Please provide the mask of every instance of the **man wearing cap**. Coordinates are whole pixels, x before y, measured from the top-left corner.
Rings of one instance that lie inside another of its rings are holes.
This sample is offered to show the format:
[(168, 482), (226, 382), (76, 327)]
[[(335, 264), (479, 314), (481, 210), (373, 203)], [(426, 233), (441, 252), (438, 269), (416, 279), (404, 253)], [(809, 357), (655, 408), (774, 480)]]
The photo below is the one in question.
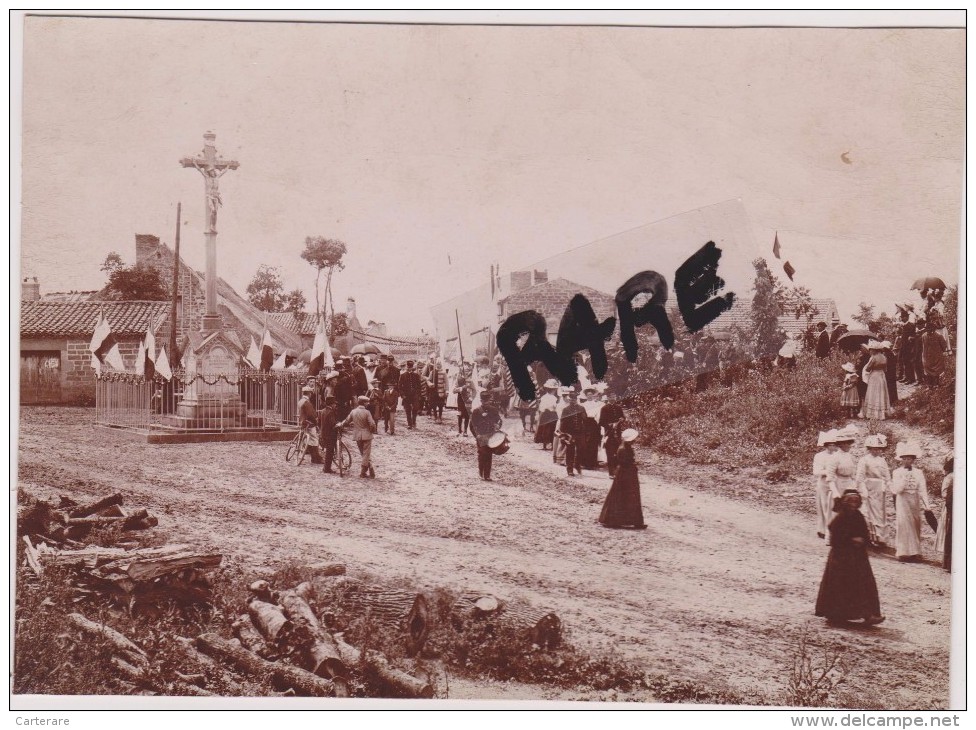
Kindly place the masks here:
[(481, 396), (481, 405), (471, 414), (470, 429), (476, 439), (479, 470), (480, 477), (486, 481), (491, 481), (491, 473), (493, 453), (488, 445), (489, 438), (502, 427), (502, 418), (493, 405), (494, 400), (490, 391), (482, 391)]
[[(301, 427), (310, 431), (310, 435), (314, 436), (314, 430), (317, 426), (318, 416), (312, 399), (316, 389), (311, 385), (305, 385), (302, 389), (302, 395), (297, 404), (299, 422)], [(313, 445), (308, 449), (312, 464), (321, 464), (322, 460), (316, 447)]]
[(375, 421), (368, 409), (369, 399), (365, 396), (360, 396), (358, 400), (358, 404), (343, 421), (337, 424), (337, 429), (351, 425), (351, 436), (355, 441), (362, 456), (361, 472), (360, 477), (365, 478), (375, 478), (375, 474), (371, 460), (371, 448), (375, 426)]
[(574, 476), (574, 469), (577, 474), (582, 474), (582, 451), (585, 447), (584, 419), (586, 418), (586, 411), (577, 401), (577, 395), (575, 389), (570, 389), (568, 393), (568, 402), (562, 411), (560, 418), (559, 427), (562, 439), (566, 443), (565, 461), (568, 476)]
[(336, 400), (334, 396), (330, 395), (325, 398), (325, 406), (318, 412), (319, 438), (320, 451), (323, 457), (323, 473), (333, 473), (332, 468), (336, 451), (337, 433), (336, 425), (338, 418), (338, 414), (336, 406)]
[(406, 365), (406, 371), (401, 374), (398, 385), (399, 394), (405, 409), (407, 424), (407, 428), (412, 430), (416, 428), (416, 419), (421, 397), (421, 377), (415, 370), (414, 360), (407, 360)]

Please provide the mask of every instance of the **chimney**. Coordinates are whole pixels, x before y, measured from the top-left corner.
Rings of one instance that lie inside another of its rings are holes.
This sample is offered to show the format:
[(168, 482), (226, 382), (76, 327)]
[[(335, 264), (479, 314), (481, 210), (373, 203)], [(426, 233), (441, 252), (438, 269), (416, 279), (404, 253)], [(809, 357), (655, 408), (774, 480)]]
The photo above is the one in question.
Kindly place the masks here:
[(533, 274), (534, 278), (533, 281), (534, 285), (540, 284), (548, 282), (548, 274), (547, 270), (534, 270)]
[(33, 276), (30, 280), (25, 276), (22, 286), (22, 301), (38, 301), (41, 299), (38, 278)]
[(136, 244), (136, 263), (151, 263), (149, 256), (157, 254), (160, 242), (159, 237), (151, 234), (135, 234)]
[(511, 295), (532, 287), (532, 271), (513, 271), (510, 273)]

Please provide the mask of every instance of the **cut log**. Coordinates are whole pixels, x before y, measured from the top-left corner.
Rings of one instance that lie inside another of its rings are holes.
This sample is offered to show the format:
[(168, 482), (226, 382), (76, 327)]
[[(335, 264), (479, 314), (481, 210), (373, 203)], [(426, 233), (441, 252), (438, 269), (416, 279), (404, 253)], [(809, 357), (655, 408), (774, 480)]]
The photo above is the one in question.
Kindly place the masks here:
[(201, 687), (191, 684), (182, 684), (177, 687), (184, 692), (188, 696), (192, 696), (211, 697), (215, 695), (213, 693)]
[(189, 551), (152, 556), (126, 554), (121, 558), (90, 571), (96, 577), (110, 582), (128, 581), (145, 583), (165, 575), (177, 573), (190, 568), (199, 569), (213, 569), (220, 565), (223, 557), (219, 554), (203, 554)]
[(324, 679), (302, 669), (283, 662), (269, 662), (240, 647), (236, 647), (215, 634), (210, 633), (197, 636), (196, 646), (204, 653), (229, 663), (240, 671), (256, 677), (270, 675), (275, 688), (281, 691), (292, 689), (301, 696), (311, 696), (326, 697), (334, 695), (334, 685), (330, 680)]
[(158, 526), (158, 520), (154, 515), (149, 515), (148, 517), (137, 519), (127, 518), (122, 524), (122, 531), (128, 531), (146, 530)]
[(42, 565), (53, 564), (71, 567), (96, 567), (100, 565), (124, 558), (131, 560), (143, 559), (147, 560), (165, 556), (190, 552), (194, 549), (184, 544), (176, 544), (160, 547), (135, 550), (128, 550), (116, 547), (107, 547), (95, 546), (77, 550), (60, 550), (41, 556)]
[(35, 549), (28, 536), (24, 534), (23, 539), (25, 546), (25, 554), (26, 562), (36, 575), (41, 575), (43, 571), (39, 558), (37, 549)]
[(142, 669), (131, 664), (123, 659), (116, 657), (112, 657), (111, 662), (114, 667), (128, 680), (138, 683), (144, 676)]
[(263, 638), (254, 625), (250, 617), (246, 614), (242, 614), (234, 623), (232, 627), (235, 635), (240, 641), (243, 647), (259, 655), (264, 656), (268, 655), (268, 649)]
[(434, 693), (433, 687), (429, 682), (417, 678), (401, 670), (392, 667), (384, 655), (376, 651), (368, 651), (364, 652), (339, 638), (333, 637), (340, 654), (347, 663), (353, 665), (361, 664), (371, 670), (382, 681), (399, 695), (411, 698), (432, 698)]
[(126, 517), (127, 513), (118, 505), (112, 505), (97, 512), (97, 516), (116, 517)]
[(137, 666), (143, 666), (148, 662), (144, 651), (120, 633), (108, 626), (91, 621), (82, 615), (77, 613), (68, 614), (68, 619), (73, 625), (89, 635), (96, 636), (104, 640), (125, 660)]
[(506, 604), (499, 617), (500, 623), (517, 631), (537, 645), (544, 648), (555, 648), (561, 643), (561, 621), (555, 613), (544, 610)]
[(391, 628), (404, 632), (407, 636), (407, 651), (414, 654), (422, 648), (429, 634), (432, 615), (427, 600), (423, 594), (399, 590), (388, 590), (368, 588), (348, 591), (343, 602), (354, 611), (368, 614), (379, 626)]
[(458, 597), (452, 607), (452, 614), (464, 618), (480, 618), (494, 613), (502, 608), (502, 602), (494, 596), (475, 592), (465, 592)]
[(180, 644), (183, 652), (188, 660), (195, 666), (206, 668), (219, 675), (222, 685), (226, 690), (227, 696), (243, 696), (245, 692), (239, 681), (239, 677), (235, 674), (222, 663), (202, 653), (196, 649), (194, 640), (186, 637), (176, 636), (175, 640)]
[(344, 680), (348, 679), (348, 671), (339, 654), (333, 638), (322, 629), (317, 618), (308, 603), (293, 591), (284, 591), (280, 597), (280, 602), (286, 616), (293, 625), (291, 640), (300, 650), (304, 667), (318, 676)]
[(268, 644), (275, 647), (279, 647), (286, 643), (293, 628), (291, 623), (286, 617), (280, 607), (258, 600), (252, 600), (248, 605), (248, 613), (254, 625)]
[(87, 504), (78, 506), (71, 508), (68, 514), (69, 518), (81, 518), (94, 515), (109, 507), (122, 505), (123, 500), (122, 493), (116, 493)]
[(272, 589), (267, 580), (258, 580), (249, 585), (249, 589), (257, 599), (268, 603), (277, 603), (277, 594)]
[(328, 577), (346, 575), (346, 565), (342, 563), (333, 563), (325, 562), (315, 564), (309, 567), (315, 577)]

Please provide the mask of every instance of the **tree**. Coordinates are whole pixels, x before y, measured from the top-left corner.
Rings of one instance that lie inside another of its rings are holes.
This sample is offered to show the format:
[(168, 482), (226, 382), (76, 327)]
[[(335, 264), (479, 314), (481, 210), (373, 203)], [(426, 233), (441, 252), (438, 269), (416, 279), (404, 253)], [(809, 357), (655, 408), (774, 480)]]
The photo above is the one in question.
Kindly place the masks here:
[(169, 297), (159, 271), (150, 265), (138, 263), (132, 266), (126, 266), (118, 253), (112, 251), (106, 257), (100, 270), (108, 273), (108, 283), (103, 294), (106, 299), (118, 301), (166, 301)]
[(858, 305), (858, 313), (852, 316), (852, 320), (859, 323), (866, 328), (870, 328), (870, 324), (875, 318), (875, 307), (862, 301)]
[(265, 265), (261, 265), (246, 289), (249, 301), (259, 310), (267, 312), (281, 312), (284, 303), (283, 284), (277, 268)]
[(328, 302), (330, 311), (335, 314), (334, 307), (332, 303), (331, 282), (335, 271), (344, 269), (343, 257), (347, 251), (346, 244), (339, 239), (328, 239), (321, 236), (310, 236), (305, 238), (305, 249), (300, 256), (316, 269), (316, 311), (325, 314), (324, 307), (325, 302), (320, 303), (319, 289), (322, 270), (328, 270), (325, 287), (325, 298)]
[(759, 258), (752, 261), (756, 271), (754, 282), (754, 295), (751, 312), (752, 324), (752, 335), (755, 356), (760, 359), (774, 358), (785, 340), (785, 336), (779, 326), (779, 318), (782, 312), (777, 295), (777, 281), (764, 258)]
[(349, 330), (348, 323), (348, 317), (345, 313), (334, 314), (328, 319), (327, 334), (330, 342), (334, 342), (335, 339), (347, 334)]
[(297, 288), (287, 293), (284, 297), (284, 311), (296, 314), (303, 314), (307, 302), (306, 297), (300, 289)]

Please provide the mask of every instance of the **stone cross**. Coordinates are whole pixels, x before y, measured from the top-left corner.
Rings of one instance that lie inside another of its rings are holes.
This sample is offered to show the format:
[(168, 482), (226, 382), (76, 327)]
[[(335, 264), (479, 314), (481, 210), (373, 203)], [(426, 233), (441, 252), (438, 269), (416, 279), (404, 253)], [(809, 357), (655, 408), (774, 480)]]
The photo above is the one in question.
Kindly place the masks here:
[(213, 132), (209, 131), (204, 134), (205, 145), (201, 155), (194, 157), (184, 157), (179, 161), (184, 168), (194, 168), (200, 172), (205, 181), (205, 199), (206, 221), (205, 232), (206, 252), (206, 292), (205, 296), (206, 310), (202, 327), (203, 331), (215, 331), (220, 329), (220, 320), (216, 307), (216, 226), (217, 210), (222, 204), (219, 191), (219, 179), (229, 170), (236, 170), (240, 164), (234, 160), (224, 160), (218, 156), (214, 144), (216, 136)]

